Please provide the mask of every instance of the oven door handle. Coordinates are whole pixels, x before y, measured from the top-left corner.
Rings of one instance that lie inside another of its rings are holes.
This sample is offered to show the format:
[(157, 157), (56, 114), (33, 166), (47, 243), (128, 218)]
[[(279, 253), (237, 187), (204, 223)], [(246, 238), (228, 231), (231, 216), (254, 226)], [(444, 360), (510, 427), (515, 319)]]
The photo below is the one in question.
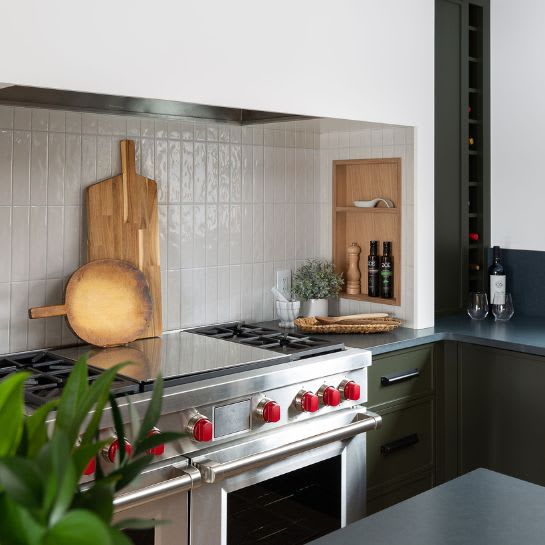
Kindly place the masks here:
[(114, 507), (117, 509), (131, 507), (161, 497), (165, 497), (177, 493), (181, 493), (193, 489), (200, 483), (201, 477), (200, 472), (190, 466), (179, 468), (173, 465), (174, 472), (171, 472), (171, 478), (161, 481), (155, 484), (122, 494), (118, 495), (114, 498)]
[(376, 429), (381, 425), (382, 418), (373, 412), (357, 413), (355, 421), (346, 426), (322, 433), (269, 450), (223, 463), (207, 459), (193, 464), (201, 471), (203, 481), (207, 483), (213, 483), (274, 462), (280, 461), (292, 456), (335, 442), (349, 439), (359, 434)]

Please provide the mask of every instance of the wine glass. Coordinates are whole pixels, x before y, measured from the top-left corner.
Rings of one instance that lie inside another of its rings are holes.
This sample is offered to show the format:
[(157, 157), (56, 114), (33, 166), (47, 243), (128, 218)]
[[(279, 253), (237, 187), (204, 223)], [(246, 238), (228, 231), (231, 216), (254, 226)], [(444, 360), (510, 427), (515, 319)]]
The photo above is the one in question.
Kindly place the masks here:
[(489, 310), (488, 300), (486, 292), (470, 292), (467, 308), (467, 312), (470, 317), (475, 320), (482, 320), (486, 318), (488, 314)]
[(507, 321), (511, 319), (514, 314), (514, 308), (512, 300), (512, 297), (510, 293), (495, 293), (493, 297), (492, 308), (492, 312), (496, 321)]

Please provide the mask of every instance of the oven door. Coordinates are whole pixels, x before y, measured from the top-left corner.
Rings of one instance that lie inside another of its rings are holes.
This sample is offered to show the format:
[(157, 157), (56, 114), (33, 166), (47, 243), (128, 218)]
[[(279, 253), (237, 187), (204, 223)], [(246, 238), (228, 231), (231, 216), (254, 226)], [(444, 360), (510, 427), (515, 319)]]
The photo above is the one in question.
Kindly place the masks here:
[(302, 545), (365, 516), (365, 464), (366, 432), (380, 426), (380, 416), (368, 412), (361, 406), (318, 418), (292, 424), (280, 430), (261, 434), (259, 438), (240, 440), (199, 453), (191, 462), (201, 471), (202, 479), (206, 484), (192, 493), (190, 516), (191, 524), (191, 545), (248, 545), (258, 543), (262, 545)]
[(185, 460), (154, 468), (142, 474), (134, 486), (125, 490), (114, 499), (114, 523), (128, 519), (149, 519), (168, 522), (148, 529), (126, 529), (122, 532), (129, 536), (135, 545), (187, 545), (189, 540), (188, 515), (189, 503), (188, 499), (189, 491), (200, 484), (200, 473)]

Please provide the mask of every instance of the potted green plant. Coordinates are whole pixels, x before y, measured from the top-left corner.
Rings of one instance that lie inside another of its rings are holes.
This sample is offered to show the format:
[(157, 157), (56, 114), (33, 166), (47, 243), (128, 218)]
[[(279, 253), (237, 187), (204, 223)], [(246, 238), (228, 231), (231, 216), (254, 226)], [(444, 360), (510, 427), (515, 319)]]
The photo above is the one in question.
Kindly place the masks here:
[[(60, 399), (48, 402), (29, 416), (25, 416), (23, 385), (29, 374), (24, 372), (13, 374), (0, 383), (0, 513), (0, 545), (130, 545), (131, 541), (121, 532), (123, 528), (153, 526), (154, 522), (130, 520), (112, 524), (114, 494), (132, 482), (153, 459), (147, 451), (155, 446), (177, 439), (184, 434), (162, 433), (148, 437), (148, 433), (158, 420), (161, 410), (163, 385), (161, 378), (156, 382), (150, 403), (142, 420), (133, 415), (131, 421), (133, 441), (132, 455), (128, 456), (121, 440), (118, 463), (109, 474), (104, 474), (97, 462), (95, 479), (88, 489), (80, 490), (78, 483), (86, 466), (93, 457), (97, 457), (107, 442), (98, 439), (97, 434), (104, 409), (110, 404), (117, 437), (125, 437), (124, 428), (116, 401), (110, 394), (110, 386), (122, 364), (105, 371), (92, 384), (88, 384), (86, 359), (82, 358), (75, 365), (64, 388)], [(53, 426), (48, 423), (55, 412)]]
[(328, 298), (337, 297), (344, 284), (344, 280), (341, 274), (337, 274), (332, 263), (326, 260), (311, 259), (308, 260), (296, 270), (293, 279), (293, 292), (296, 297), (304, 302), (303, 309), (303, 315), (308, 316), (328, 316)]

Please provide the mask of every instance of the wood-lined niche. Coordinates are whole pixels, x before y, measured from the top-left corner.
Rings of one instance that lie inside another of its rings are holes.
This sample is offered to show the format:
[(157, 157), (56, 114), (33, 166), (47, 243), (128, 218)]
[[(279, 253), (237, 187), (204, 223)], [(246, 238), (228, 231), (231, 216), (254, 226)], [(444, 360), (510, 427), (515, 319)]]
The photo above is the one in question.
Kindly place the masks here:
[[(401, 158), (387, 158), (383, 159), (369, 159), (337, 160), (333, 162), (333, 261), (337, 272), (347, 273), (347, 250), (352, 242), (357, 242), (361, 248), (359, 266), (361, 273), (361, 293), (356, 295), (340, 294), (341, 298), (360, 300), (397, 306), (401, 304), (401, 204)], [(378, 254), (382, 255), (383, 241), (391, 241), (394, 272), (394, 297), (389, 299), (367, 296), (367, 257), (369, 253), (369, 243), (372, 239), (378, 241)], [(393, 201), (394, 208), (388, 208), (382, 202), (373, 208), (359, 208), (353, 205), (354, 201), (368, 200), (380, 197)]]

